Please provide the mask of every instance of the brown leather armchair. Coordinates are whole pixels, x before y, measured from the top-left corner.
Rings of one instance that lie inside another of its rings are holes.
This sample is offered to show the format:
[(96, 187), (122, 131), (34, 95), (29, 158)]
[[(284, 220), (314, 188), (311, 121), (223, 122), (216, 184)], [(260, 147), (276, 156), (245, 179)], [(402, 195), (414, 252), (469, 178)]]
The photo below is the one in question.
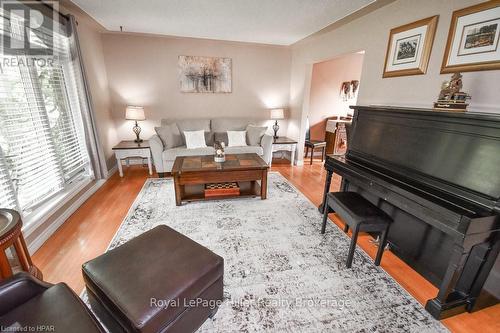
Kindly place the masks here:
[(28, 273), (21, 272), (0, 283), (0, 326), (2, 331), (33, 331), (85, 333), (100, 332), (105, 332), (94, 316), (76, 294), (64, 282), (54, 285), (40, 281)]

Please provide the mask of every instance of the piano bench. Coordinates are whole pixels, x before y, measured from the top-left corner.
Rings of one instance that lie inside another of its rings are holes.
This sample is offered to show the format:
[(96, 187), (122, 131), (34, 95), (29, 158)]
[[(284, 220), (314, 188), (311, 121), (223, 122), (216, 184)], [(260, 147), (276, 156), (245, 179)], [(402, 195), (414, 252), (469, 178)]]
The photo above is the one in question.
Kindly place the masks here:
[(356, 192), (332, 192), (327, 194), (322, 225), (321, 233), (324, 234), (328, 217), (328, 214), (331, 210), (341, 217), (345, 223), (344, 232), (348, 231), (350, 226), (353, 230), (347, 261), (346, 265), (349, 269), (352, 264), (354, 253), (359, 232), (381, 232), (380, 242), (375, 261), (375, 265), (379, 266), (387, 241), (387, 235), (392, 219), (383, 211)]

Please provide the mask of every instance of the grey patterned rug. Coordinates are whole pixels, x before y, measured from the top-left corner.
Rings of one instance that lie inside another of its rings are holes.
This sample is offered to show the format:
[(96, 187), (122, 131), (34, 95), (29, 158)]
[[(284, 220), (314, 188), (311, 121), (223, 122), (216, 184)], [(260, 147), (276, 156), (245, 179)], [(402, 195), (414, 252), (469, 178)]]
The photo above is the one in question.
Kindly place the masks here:
[(337, 227), (329, 226), (325, 235), (320, 234), (321, 216), (314, 205), (279, 173), (270, 172), (268, 182), (268, 199), (240, 199), (191, 203), (179, 207), (175, 206), (173, 183), (172, 179), (148, 179), (110, 245), (111, 249), (160, 224), (166, 224), (210, 249), (225, 259), (224, 291), (225, 300), (214, 319), (206, 321), (200, 332), (445, 332), (444, 326), (429, 315), (424, 308), (380, 268), (374, 266), (371, 258), (358, 248), (356, 252), (352, 270), (344, 267), (350, 239)]

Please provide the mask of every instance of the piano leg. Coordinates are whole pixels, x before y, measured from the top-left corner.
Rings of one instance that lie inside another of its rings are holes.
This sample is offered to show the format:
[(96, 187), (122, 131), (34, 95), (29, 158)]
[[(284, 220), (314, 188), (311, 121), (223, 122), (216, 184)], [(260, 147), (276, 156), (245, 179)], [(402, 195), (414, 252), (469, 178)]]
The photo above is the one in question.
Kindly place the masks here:
[(324, 208), (326, 205), (326, 199), (327, 195), (329, 192), (330, 187), (333, 174), (333, 171), (327, 169), (327, 173), (326, 177), (322, 203), (318, 208), (319, 212), (322, 214), (324, 214)]
[(465, 311), (466, 306), (467, 304), (465, 299), (456, 295), (455, 290), (456, 284), (460, 277), (463, 268), (467, 259), (468, 254), (461, 245), (455, 244), (453, 250), (446, 273), (441, 283), (437, 297), (427, 301), (425, 308), (435, 319), (443, 319)]
[(467, 309), (470, 312), (477, 308), (481, 308), (485, 305), (477, 304), (479, 299), (481, 304), (480, 296), (481, 296), (482, 289), (496, 261), (500, 251), (500, 235), (497, 235), (497, 239), (493, 246), (489, 247), (487, 255), (485, 260), (481, 260), (481, 258), (478, 258), (483, 264), (479, 270), (479, 273), (473, 283), (470, 289), (469, 305)]
[(500, 250), (500, 242), (495, 238), (492, 243), (491, 241), (478, 244), (465, 248), (457, 244), (454, 245), (452, 256), (445, 275), (440, 287), (437, 297), (428, 301), (426, 305), (426, 310), (432, 314), (435, 318), (440, 319), (446, 318), (467, 311), (472, 311), (484, 284), (492, 268)]
[(349, 181), (347, 179), (343, 178), (341, 182), (340, 190), (343, 192), (344, 192), (348, 191), (349, 183)]

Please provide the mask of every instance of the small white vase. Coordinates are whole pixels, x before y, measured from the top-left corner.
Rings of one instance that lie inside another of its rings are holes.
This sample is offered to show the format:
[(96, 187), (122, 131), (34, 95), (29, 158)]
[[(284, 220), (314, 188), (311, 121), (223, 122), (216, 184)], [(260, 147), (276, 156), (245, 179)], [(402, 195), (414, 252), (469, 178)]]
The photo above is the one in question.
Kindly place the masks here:
[(217, 157), (219, 156), (214, 156), (214, 161), (218, 163), (222, 163), (225, 162), (225, 156)]

